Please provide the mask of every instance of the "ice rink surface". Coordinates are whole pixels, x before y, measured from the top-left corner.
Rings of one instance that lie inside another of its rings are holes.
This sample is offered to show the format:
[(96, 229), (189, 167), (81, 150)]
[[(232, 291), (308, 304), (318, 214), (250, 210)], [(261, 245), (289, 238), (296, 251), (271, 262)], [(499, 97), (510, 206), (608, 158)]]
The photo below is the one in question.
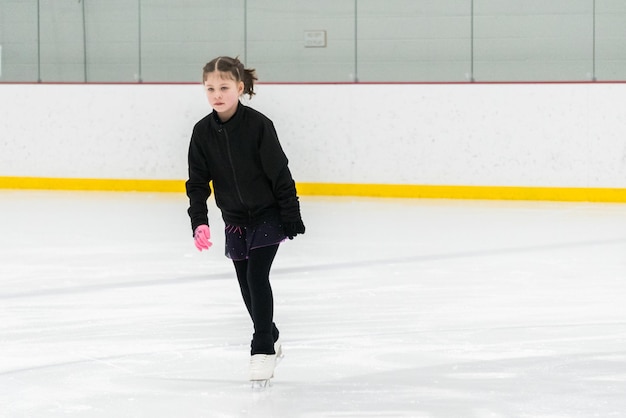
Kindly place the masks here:
[(626, 417), (626, 205), (612, 204), (328, 198), (301, 198), (307, 234), (281, 245), (272, 274), (277, 320), (286, 357), (277, 369), (272, 388), (253, 391), (247, 379), (251, 325), (238, 291), (232, 263), (223, 256), (223, 224), (212, 202), (210, 208), (214, 245), (210, 252), (199, 253), (193, 245), (184, 196), (175, 194), (15, 191), (0, 191), (0, 417), (6, 417), (445, 417)]

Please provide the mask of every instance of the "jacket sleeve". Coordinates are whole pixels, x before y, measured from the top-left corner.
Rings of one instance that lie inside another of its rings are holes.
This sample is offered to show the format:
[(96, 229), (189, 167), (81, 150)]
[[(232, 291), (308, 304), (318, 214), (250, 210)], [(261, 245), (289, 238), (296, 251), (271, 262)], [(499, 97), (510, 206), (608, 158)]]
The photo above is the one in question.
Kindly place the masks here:
[(288, 167), (288, 160), (279, 142), (276, 131), (272, 122), (268, 120), (264, 123), (263, 133), (259, 148), (262, 166), (264, 171), (272, 186), (274, 196), (279, 206), (280, 210), (281, 218), (283, 222), (297, 222), (301, 220), (300, 207), (294, 180)]
[(192, 231), (195, 231), (196, 227), (203, 224), (209, 225), (208, 218), (207, 200), (211, 193), (211, 189), (209, 183), (212, 179), (208, 165), (205, 150), (201, 145), (202, 136), (198, 133), (202, 131), (197, 124), (194, 128), (188, 152), (188, 172), (189, 178), (186, 182), (186, 193), (189, 199), (189, 205), (188, 213), (190, 218)]

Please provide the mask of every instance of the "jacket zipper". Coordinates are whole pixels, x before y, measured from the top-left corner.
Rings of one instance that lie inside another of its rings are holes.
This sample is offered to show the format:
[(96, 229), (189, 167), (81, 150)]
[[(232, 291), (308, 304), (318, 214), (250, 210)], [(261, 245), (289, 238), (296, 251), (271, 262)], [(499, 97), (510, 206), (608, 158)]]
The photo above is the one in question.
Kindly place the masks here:
[(235, 185), (236, 192), (242, 206), (247, 210), (249, 219), (251, 219), (251, 214), (249, 209), (245, 203), (240, 189), (238, 179), (234, 165), (232, 155), (230, 143), (230, 139), (226, 129), (223, 126), (219, 128), (223, 131), (226, 139), (227, 151), (228, 156)]

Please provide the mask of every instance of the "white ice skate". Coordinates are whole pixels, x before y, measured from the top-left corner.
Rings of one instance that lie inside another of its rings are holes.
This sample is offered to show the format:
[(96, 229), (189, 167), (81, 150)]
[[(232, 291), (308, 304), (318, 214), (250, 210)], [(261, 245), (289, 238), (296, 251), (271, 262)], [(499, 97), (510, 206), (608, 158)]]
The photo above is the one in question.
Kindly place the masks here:
[(264, 388), (270, 386), (270, 379), (274, 377), (274, 370), (276, 366), (284, 356), (280, 342), (276, 341), (274, 346), (275, 354), (258, 354), (252, 355), (250, 363), (250, 378), (253, 388)]
[(276, 354), (255, 354), (251, 356), (250, 367), (250, 379), (254, 388), (261, 387), (268, 387), (270, 380), (274, 375), (274, 371), (276, 363)]
[(280, 361), (284, 356), (282, 349), (282, 345), (281, 345), (280, 341), (276, 341), (274, 345), (274, 347), (276, 355), (276, 363), (278, 364)]

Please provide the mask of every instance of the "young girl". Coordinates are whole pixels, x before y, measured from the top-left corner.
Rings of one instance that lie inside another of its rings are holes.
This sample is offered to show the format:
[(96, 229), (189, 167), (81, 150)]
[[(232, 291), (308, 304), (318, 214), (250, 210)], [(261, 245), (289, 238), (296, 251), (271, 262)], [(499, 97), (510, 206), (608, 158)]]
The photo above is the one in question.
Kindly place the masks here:
[(225, 225), (226, 256), (232, 259), (245, 305), (253, 321), (254, 329), (251, 345), (250, 381), (265, 381), (273, 377), (276, 358), (282, 355), (279, 339), (279, 332), (273, 321), (273, 297), (269, 279), (270, 269), (280, 243), (287, 238), (291, 239), (305, 231), (294, 181), (288, 167), (288, 161), (281, 147), (272, 121), (259, 112), (240, 103), (239, 99), (243, 94), (254, 95), (255, 70), (246, 69), (237, 58), (219, 57), (209, 62), (203, 69), (203, 81), (207, 97), (213, 111), (194, 126), (188, 154), (189, 179), (186, 183), (186, 192), (190, 202), (189, 213), (196, 247), (201, 251), (208, 250), (212, 243), (207, 211), (207, 200), (211, 193), (209, 182), (213, 182), (216, 204), (220, 208)]

